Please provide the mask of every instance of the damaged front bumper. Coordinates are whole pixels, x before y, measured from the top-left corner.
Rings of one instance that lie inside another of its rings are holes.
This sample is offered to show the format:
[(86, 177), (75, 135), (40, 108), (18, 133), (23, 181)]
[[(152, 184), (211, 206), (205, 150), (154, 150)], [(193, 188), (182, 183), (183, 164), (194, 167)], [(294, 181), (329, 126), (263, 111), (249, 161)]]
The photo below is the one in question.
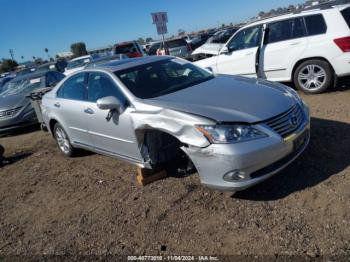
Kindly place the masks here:
[(212, 144), (205, 148), (188, 147), (183, 149), (189, 156), (196, 167), (201, 179), (202, 184), (214, 189), (234, 192), (244, 190), (265, 180), (283, 169), (296, 159), (306, 148), (310, 139), (310, 125), (308, 121), (303, 127), (288, 138), (284, 139), (277, 134), (266, 128), (264, 132), (269, 133), (268, 137), (241, 143), (231, 144)]

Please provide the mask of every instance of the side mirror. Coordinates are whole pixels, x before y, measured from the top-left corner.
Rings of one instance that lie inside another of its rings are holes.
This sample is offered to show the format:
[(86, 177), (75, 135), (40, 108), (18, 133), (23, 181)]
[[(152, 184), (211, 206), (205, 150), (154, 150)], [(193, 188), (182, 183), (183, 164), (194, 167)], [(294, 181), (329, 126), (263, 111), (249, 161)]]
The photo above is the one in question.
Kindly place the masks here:
[(120, 100), (116, 97), (112, 96), (107, 96), (109, 97), (104, 97), (97, 100), (97, 107), (102, 110), (114, 110), (120, 113), (124, 110), (123, 106)]
[(228, 54), (229, 52), (229, 50), (227, 46), (226, 46), (222, 47), (222, 49), (220, 50), (220, 54)]

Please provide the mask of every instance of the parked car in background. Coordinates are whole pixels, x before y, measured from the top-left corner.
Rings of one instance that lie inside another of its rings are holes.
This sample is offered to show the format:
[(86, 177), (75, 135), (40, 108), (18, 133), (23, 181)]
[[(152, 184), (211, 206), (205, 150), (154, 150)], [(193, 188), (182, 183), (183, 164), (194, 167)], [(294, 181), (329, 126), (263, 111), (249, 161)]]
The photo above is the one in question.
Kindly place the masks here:
[(57, 61), (46, 63), (41, 65), (36, 68), (36, 72), (57, 71), (62, 73), (65, 72), (65, 69), (68, 63), (64, 60), (59, 60)]
[(350, 4), (305, 11), (295, 14), (289, 14), (271, 18), (253, 23), (244, 27), (234, 34), (221, 50), (219, 55), (195, 62), (199, 66), (210, 69), (215, 73), (224, 74), (241, 75), (249, 77), (259, 77), (274, 81), (287, 82), (293, 82), (298, 89), (310, 94), (321, 93), (333, 86), (338, 77), (350, 75)]
[(77, 71), (84, 69), (84, 68), (87, 64), (91, 62), (92, 58), (92, 56), (90, 55), (85, 55), (87, 56), (83, 56), (75, 58), (69, 61), (68, 61), (64, 74), (67, 75), (71, 74)]
[(130, 42), (125, 42), (116, 44), (113, 48), (113, 55), (118, 55), (123, 54), (129, 57), (130, 58), (141, 57), (146, 55), (146, 53), (144, 52), (142, 47), (135, 41), (128, 41)]
[(34, 67), (25, 68), (17, 72), (16, 71), (16, 76), (20, 76), (33, 73), (34, 71), (35, 73), (36, 67), (32, 66)]
[(207, 33), (203, 33), (193, 37), (189, 42), (190, 45), (192, 50), (194, 50), (205, 43), (212, 35), (212, 34)]
[(0, 78), (0, 91), (1, 93), (2, 88), (4, 85), (15, 77), (13, 74), (12, 76), (10, 75), (7, 76), (3, 78)]
[(151, 43), (151, 45), (150, 46), (147, 54), (150, 55), (157, 55), (157, 50), (161, 47), (161, 43), (162, 42), (159, 41)]
[(192, 52), (191, 61), (195, 61), (214, 56), (214, 55), (218, 55), (220, 51), (224, 45), (231, 37), (237, 30), (237, 28), (229, 28), (231, 29), (227, 29), (216, 32), (212, 37), (208, 38), (208, 40), (202, 45), (196, 49)]
[(294, 90), (281, 84), (265, 81), (225, 75), (216, 76), (183, 59), (167, 56), (151, 56), (140, 58), (122, 60), (83, 70), (68, 77), (43, 97), (42, 105), (43, 113), (46, 124), (64, 155), (72, 156), (77, 148), (82, 148), (128, 161), (144, 168), (154, 168), (187, 156), (191, 159), (199, 174), (202, 183), (210, 187), (222, 190), (239, 191), (266, 180), (295, 160), (307, 147), (309, 140), (309, 110)]
[(176, 39), (172, 39), (164, 41), (166, 42), (161, 42), (156, 54), (159, 55), (168, 55), (186, 58), (190, 56), (192, 52), (192, 50), (189, 44), (184, 39), (180, 38)]
[(116, 61), (124, 59), (128, 59), (128, 57), (124, 54), (121, 54), (117, 55), (109, 55), (101, 57), (98, 58), (93, 60), (84, 67), (87, 68), (91, 68), (99, 66), (101, 64), (111, 61)]
[(15, 78), (4, 85), (0, 93), (0, 133), (7, 133), (22, 127), (37, 123), (36, 115), (27, 96), (32, 92), (40, 88), (49, 87), (53, 87), (61, 80), (65, 77), (63, 74), (55, 71), (48, 71), (46, 72), (27, 74)]

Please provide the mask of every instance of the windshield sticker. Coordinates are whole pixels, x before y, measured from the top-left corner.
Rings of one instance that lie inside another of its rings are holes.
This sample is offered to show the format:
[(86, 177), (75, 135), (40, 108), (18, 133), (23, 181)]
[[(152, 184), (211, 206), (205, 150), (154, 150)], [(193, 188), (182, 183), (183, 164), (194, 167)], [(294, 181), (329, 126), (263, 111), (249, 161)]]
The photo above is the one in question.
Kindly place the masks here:
[(34, 78), (36, 79), (31, 79), (30, 82), (30, 84), (40, 83), (41, 81), (41, 79), (39, 78)]
[(89, 63), (91, 61), (88, 59), (84, 59), (84, 63)]

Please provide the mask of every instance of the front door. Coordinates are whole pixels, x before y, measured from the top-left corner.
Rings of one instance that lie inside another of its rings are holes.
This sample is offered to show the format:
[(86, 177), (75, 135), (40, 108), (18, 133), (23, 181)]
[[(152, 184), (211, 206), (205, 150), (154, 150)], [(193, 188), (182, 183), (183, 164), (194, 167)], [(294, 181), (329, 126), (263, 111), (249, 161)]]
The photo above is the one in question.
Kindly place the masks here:
[(233, 37), (227, 44), (226, 46), (229, 52), (225, 54), (220, 54), (217, 59), (217, 73), (222, 74), (241, 75), (251, 77), (256, 77), (256, 62), (258, 50), (260, 44), (262, 32), (262, 26), (260, 25), (243, 29), (237, 32)]
[[(142, 161), (141, 154), (136, 141), (135, 133), (133, 129), (130, 114), (133, 109), (123, 94), (110, 76), (104, 73), (98, 72), (90, 72), (88, 79), (88, 97), (89, 103), (87, 106), (86, 110), (89, 117), (89, 133), (93, 142), (94, 147), (98, 150), (106, 153), (118, 155), (117, 156), (130, 158), (137, 161)], [(96, 103), (97, 99), (109, 96), (114, 96), (124, 103), (125, 111), (118, 114), (116, 112), (108, 122), (106, 118), (109, 112), (106, 110), (99, 109)]]

